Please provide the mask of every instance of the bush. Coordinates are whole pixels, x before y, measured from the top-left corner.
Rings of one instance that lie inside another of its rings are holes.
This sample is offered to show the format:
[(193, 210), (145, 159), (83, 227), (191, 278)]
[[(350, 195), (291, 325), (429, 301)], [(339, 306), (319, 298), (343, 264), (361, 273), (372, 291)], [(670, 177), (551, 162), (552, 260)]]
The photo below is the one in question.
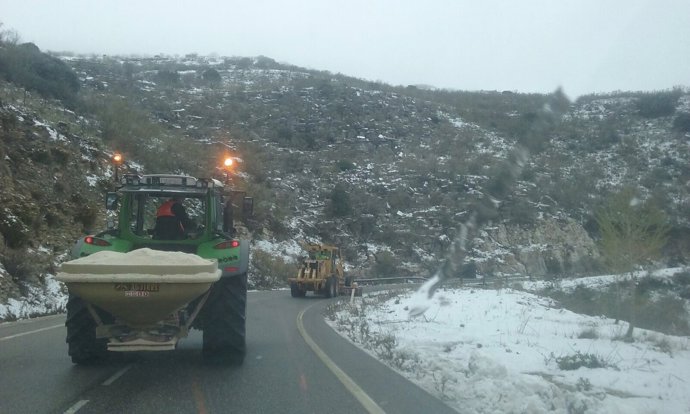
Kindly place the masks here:
[(0, 258), (5, 269), (15, 282), (28, 282), (35, 281), (38, 277), (40, 273), (40, 268), (33, 257), (24, 249), (6, 249), (0, 254)]
[(98, 218), (99, 214), (98, 209), (90, 205), (83, 204), (78, 206), (75, 212), (74, 217), (75, 222), (80, 223), (86, 229), (92, 229)]
[(690, 133), (690, 113), (685, 112), (677, 115), (673, 122), (673, 129), (680, 132), (685, 133)]
[(330, 195), (330, 203), (328, 207), (328, 213), (333, 217), (344, 217), (350, 215), (352, 212), (352, 207), (349, 195), (344, 185), (340, 183), (337, 183)]
[(353, 162), (346, 160), (339, 160), (337, 163), (337, 168), (341, 171), (347, 171), (355, 169), (355, 165)]
[(392, 277), (397, 276), (398, 273), (397, 260), (393, 254), (384, 250), (383, 252), (375, 254), (376, 262), (373, 270), (376, 277)]
[(60, 99), (67, 105), (74, 106), (79, 88), (78, 77), (65, 63), (58, 59), (41, 52), (37, 46), (31, 43), (26, 43), (19, 45), (5, 45), (0, 50), (0, 74), (4, 75), (9, 81), (22, 86), (27, 89), (36, 91), (44, 97)]
[(637, 108), (640, 115), (647, 118), (655, 118), (672, 115), (675, 111), (678, 101), (682, 93), (680, 90), (673, 90), (671, 91), (652, 92), (641, 94), (636, 103)]
[(25, 246), (29, 239), (30, 229), (22, 220), (7, 209), (2, 209), (0, 212), (0, 230), (7, 246), (11, 248), (19, 248)]
[(287, 278), (295, 276), (297, 269), (295, 264), (284, 261), (281, 257), (276, 257), (270, 253), (259, 250), (253, 250), (251, 260), (251, 265), (248, 283), (250, 289), (268, 289), (287, 286)]
[(683, 297), (684, 291), (682, 284), (683, 276), (678, 276), (674, 286), (658, 279), (646, 278), (639, 279), (636, 283), (630, 280), (623, 280), (615, 283), (602, 290), (596, 290), (579, 284), (572, 291), (554, 290), (544, 290), (543, 294), (556, 300), (565, 308), (574, 312), (595, 316), (603, 315), (610, 318), (626, 320), (634, 313), (636, 326), (645, 329), (649, 329), (672, 335), (690, 335), (690, 325), (687, 318), (685, 308), (685, 301), (677, 296)]
[(574, 354), (561, 357), (556, 357), (556, 362), (560, 370), (576, 370), (582, 367), (591, 368), (606, 368), (612, 366), (600, 357), (596, 355), (589, 353), (584, 354), (578, 351)]

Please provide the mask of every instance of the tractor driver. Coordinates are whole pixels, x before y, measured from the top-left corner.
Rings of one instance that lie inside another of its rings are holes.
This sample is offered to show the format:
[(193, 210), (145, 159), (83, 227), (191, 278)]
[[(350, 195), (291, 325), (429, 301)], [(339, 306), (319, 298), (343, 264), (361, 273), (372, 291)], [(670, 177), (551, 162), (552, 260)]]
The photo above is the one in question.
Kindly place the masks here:
[(191, 228), (191, 222), (182, 203), (185, 198), (176, 196), (164, 202), (157, 210), (155, 227), (154, 232), (154, 238), (162, 240), (177, 240), (186, 238), (186, 232)]

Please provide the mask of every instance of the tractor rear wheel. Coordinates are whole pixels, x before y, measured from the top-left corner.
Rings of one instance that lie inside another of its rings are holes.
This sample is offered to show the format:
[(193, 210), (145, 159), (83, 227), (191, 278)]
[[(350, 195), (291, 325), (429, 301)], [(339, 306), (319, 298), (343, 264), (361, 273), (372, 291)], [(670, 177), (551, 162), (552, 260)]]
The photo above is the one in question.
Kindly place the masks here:
[[(96, 338), (96, 328), (97, 324), (89, 311), (86, 304), (80, 297), (70, 294), (67, 304), (67, 315), (65, 325), (67, 329), (67, 334), (66, 341), (68, 345), (68, 354), (71, 358), (72, 362), (76, 364), (95, 364), (102, 361), (108, 357), (107, 345), (108, 338)], [(108, 315), (98, 315), (104, 317)]]
[(237, 276), (222, 278), (211, 287), (211, 292), (203, 309), (203, 356), (208, 362), (231, 363), (242, 364), (246, 353), (245, 324), (247, 289), (247, 273)]

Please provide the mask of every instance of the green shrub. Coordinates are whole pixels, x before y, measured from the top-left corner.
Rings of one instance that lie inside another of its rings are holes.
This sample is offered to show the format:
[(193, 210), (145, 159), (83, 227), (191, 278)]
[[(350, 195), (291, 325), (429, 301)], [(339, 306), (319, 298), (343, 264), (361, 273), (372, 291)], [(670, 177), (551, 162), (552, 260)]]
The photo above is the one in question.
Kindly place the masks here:
[(22, 220), (7, 209), (2, 209), (0, 212), (0, 230), (7, 246), (11, 248), (19, 248), (25, 246), (29, 239), (30, 233), (30, 229)]
[(636, 103), (637, 110), (640, 115), (647, 118), (655, 118), (672, 115), (675, 111), (678, 101), (682, 93), (680, 90), (674, 90), (670, 91), (665, 91), (645, 93), (640, 95)]
[(393, 277), (398, 275), (398, 261), (392, 253), (385, 251), (377, 253), (375, 256), (376, 260), (373, 271), (376, 277)]
[(40, 273), (40, 267), (36, 262), (35, 258), (25, 249), (15, 249), (7, 248), (0, 255), (0, 260), (8, 274), (17, 282), (29, 282), (37, 280)]
[(252, 250), (251, 265), (249, 274), (248, 283), (250, 289), (268, 289), (287, 286), (287, 279), (296, 275), (297, 268), (295, 264), (284, 261), (282, 258), (260, 250)]
[(327, 212), (333, 217), (344, 217), (350, 215), (352, 212), (352, 207), (349, 195), (345, 187), (342, 183), (338, 183), (332, 191), (329, 198), (330, 204), (328, 205)]
[(683, 133), (690, 133), (690, 113), (684, 112), (678, 114), (675, 118), (673, 122), (673, 129)]
[(582, 353), (578, 351), (574, 354), (560, 357), (556, 357), (556, 362), (560, 370), (576, 370), (582, 367), (591, 368), (604, 368), (611, 367), (611, 365), (597, 355), (589, 353)]
[(356, 168), (354, 163), (350, 161), (346, 160), (339, 160), (337, 163), (337, 168), (341, 171), (347, 171), (352, 170)]
[(77, 75), (61, 60), (41, 52), (39, 48), (32, 42), (18, 45), (5, 44), (0, 50), (0, 73), (11, 82), (18, 84), (29, 90), (33, 90), (45, 97), (59, 99), (69, 106), (73, 106), (76, 102), (79, 89), (79, 81)]

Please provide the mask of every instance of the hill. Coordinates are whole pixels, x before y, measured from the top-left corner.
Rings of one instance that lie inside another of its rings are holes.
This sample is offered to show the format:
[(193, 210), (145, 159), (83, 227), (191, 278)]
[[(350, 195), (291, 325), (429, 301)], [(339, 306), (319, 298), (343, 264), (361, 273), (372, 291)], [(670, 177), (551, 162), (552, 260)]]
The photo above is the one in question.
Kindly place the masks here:
[[(304, 69), (264, 57), (155, 56), (153, 57), (39, 55), (62, 73), (72, 73), (79, 86), (64, 96), (40, 88), (31, 80), (19, 81), (8, 64), (2, 83), (0, 180), (3, 182), (1, 230), (4, 239), (0, 301), (45, 278), (81, 231), (98, 229), (104, 216), (100, 193), (111, 184), (112, 168), (108, 157), (114, 150), (125, 152), (128, 168), (142, 172), (178, 172), (197, 176), (210, 176), (221, 154), (229, 150), (242, 161), (235, 184), (255, 197), (255, 218), (248, 226), (254, 240), (272, 243), (290, 253), (299, 240), (318, 240), (343, 246), (350, 272), (364, 276), (429, 275), (445, 256), (462, 223), (478, 209), (489, 224), (471, 242), (471, 253), (455, 276), (494, 277), (515, 274), (549, 278), (600, 273), (604, 269), (595, 214), (614, 195), (630, 187), (644, 204), (652, 206), (667, 215), (672, 231), (657, 264), (684, 265), (688, 261), (688, 217), (683, 210), (687, 207), (690, 94), (680, 90), (589, 95), (571, 103), (559, 90), (550, 95), (478, 90), (477, 92), (426, 90), (413, 86), (393, 86), (342, 75)], [(250, 278), (255, 288), (279, 285), (292, 272), (293, 255), (254, 254)], [(529, 156), (514, 182), (505, 172), (512, 167), (516, 149)], [(18, 52), (10, 49), (29, 46), (3, 45), (0, 62)], [(71, 84), (72, 75), (47, 78)]]

